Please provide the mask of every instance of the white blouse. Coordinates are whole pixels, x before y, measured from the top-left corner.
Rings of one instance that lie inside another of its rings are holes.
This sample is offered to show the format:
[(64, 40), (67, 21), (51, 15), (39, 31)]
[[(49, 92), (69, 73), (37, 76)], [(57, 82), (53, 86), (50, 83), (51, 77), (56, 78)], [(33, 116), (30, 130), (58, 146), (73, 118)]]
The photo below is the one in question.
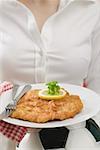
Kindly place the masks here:
[(30, 10), (23, 4), (17, 0), (1, 0), (0, 3), (0, 64), (1, 80), (5, 80), (10, 81), (16, 83), (35, 83), (46, 82), (50, 81), (55, 80), (59, 82), (69, 83), (78, 85), (82, 85), (85, 78), (89, 86), (88, 87), (100, 93), (100, 0), (61, 0), (59, 7), (56, 13), (48, 18), (44, 24), (41, 33), (40, 33), (34, 16)]

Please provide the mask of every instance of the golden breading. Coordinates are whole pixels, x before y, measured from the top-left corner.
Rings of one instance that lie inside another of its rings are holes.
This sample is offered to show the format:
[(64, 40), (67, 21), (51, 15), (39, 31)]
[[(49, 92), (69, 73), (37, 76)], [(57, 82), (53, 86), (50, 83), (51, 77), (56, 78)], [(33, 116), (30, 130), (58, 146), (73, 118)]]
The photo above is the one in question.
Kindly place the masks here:
[(74, 117), (77, 114), (82, 110), (83, 106), (83, 105), (79, 96), (75, 95), (69, 95), (67, 91), (66, 94), (66, 95), (63, 99), (55, 100), (49, 100), (51, 101), (40, 99), (38, 95), (39, 91), (40, 90), (31, 90), (25, 94), (19, 101), (17, 105), (16, 109), (11, 115), (12, 118), (18, 118), (16, 119), (26, 120), (32, 122), (42, 123), (53, 120), (62, 120)]

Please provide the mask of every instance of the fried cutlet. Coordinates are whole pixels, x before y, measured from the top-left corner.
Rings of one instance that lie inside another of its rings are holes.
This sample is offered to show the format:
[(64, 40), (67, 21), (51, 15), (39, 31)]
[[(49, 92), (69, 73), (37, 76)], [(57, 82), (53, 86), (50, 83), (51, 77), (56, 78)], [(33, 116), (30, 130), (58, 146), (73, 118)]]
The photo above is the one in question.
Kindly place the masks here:
[(30, 121), (31, 122), (42, 123), (54, 120), (62, 120), (74, 117), (77, 114), (82, 110), (83, 106), (83, 104), (79, 96), (75, 95), (70, 95), (67, 91), (65, 97), (61, 99), (57, 100), (46, 100), (42, 99), (38, 96), (39, 90), (30, 90), (21, 98), (17, 104), (16, 109), (17, 110), (14, 110), (10, 117), (19, 119), (24, 120)]

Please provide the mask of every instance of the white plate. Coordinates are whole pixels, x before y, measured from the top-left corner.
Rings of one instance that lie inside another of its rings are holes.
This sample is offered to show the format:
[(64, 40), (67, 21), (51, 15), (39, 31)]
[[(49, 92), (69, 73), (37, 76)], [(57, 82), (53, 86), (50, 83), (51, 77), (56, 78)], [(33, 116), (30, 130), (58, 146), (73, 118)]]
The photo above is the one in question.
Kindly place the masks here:
[[(27, 127), (38, 128), (48, 128), (59, 127), (71, 125), (84, 121), (92, 117), (97, 114), (100, 110), (100, 96), (91, 90), (78, 86), (69, 84), (59, 84), (63, 87), (70, 93), (72, 94), (76, 94), (80, 96), (83, 102), (84, 106), (84, 107), (81, 113), (77, 114), (74, 118), (68, 119), (61, 121), (55, 121), (44, 123), (36, 123), (25, 121), (19, 120), (17, 119), (7, 118), (3, 120), (9, 123), (18, 125)], [(0, 110), (1, 113), (4, 109), (5, 105), (10, 102), (11, 98), (11, 92), (13, 91), (9, 90), (11, 91), (7, 92), (1, 96), (0, 105), (1, 105), (2, 111)], [(32, 85), (34, 90), (39, 88), (40, 89), (45, 87), (45, 85), (43, 84), (36, 84)]]

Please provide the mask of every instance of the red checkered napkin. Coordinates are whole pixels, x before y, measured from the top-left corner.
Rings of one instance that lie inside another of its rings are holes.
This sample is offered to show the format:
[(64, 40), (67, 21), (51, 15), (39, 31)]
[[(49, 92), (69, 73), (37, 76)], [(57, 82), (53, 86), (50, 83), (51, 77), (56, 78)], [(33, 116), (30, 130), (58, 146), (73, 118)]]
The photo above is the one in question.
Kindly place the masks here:
[[(11, 124), (8, 123), (3, 121), (0, 121), (0, 132), (7, 137), (12, 140), (16, 141), (17, 143), (21, 143), (20, 142), (23, 138), (27, 132), (27, 128), (24, 127)], [(4, 83), (0, 84), (0, 95), (8, 90), (12, 89), (13, 88), (13, 84), (12, 84), (9, 82), (5, 82), (7, 81), (3, 82)]]
[(13, 88), (13, 85), (9, 82), (5, 82), (7, 81), (3, 82), (4, 83), (0, 84), (0, 95), (4, 92)]

